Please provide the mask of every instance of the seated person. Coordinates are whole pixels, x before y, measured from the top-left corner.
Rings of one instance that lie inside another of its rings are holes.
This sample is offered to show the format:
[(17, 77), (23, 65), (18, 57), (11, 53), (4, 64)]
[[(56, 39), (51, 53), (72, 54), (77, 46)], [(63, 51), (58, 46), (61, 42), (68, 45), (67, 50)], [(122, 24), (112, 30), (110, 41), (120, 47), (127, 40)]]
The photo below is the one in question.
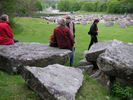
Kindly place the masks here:
[(9, 19), (8, 15), (4, 14), (0, 17), (0, 45), (9, 45), (14, 44), (14, 38), (13, 40), (14, 36), (14, 35), (11, 28), (9, 23)]
[(58, 48), (63, 49), (68, 49), (72, 51), (72, 53), (70, 55), (70, 66), (74, 65), (73, 64), (74, 58), (74, 52), (73, 48), (74, 44), (74, 38), (70, 30), (66, 25), (66, 21), (63, 19), (58, 19), (57, 23), (58, 21), (58, 26), (54, 29), (54, 33), (53, 34), (55, 35), (53, 35), (56, 41), (57, 45)]

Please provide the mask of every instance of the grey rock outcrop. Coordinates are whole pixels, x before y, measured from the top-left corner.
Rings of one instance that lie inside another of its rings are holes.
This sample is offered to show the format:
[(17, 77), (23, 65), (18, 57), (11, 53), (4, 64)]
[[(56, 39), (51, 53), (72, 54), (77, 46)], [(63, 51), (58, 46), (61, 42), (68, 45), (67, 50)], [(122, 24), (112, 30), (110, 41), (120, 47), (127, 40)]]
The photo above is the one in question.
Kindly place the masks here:
[(97, 61), (98, 66), (100, 70), (101, 70), (105, 73), (110, 76), (115, 76), (122, 79), (127, 79), (125, 80), (132, 82), (133, 84), (133, 44), (131, 43), (122, 43), (122, 44), (115, 46), (113, 46), (107, 49), (106, 50), (103, 54), (100, 55)]
[(24, 66), (26, 67), (22, 68), (21, 74), (31, 88), (35, 91), (41, 96), (43, 100), (75, 100), (75, 96), (78, 91), (78, 89), (82, 86), (83, 76), (82, 72), (81, 70), (77, 68), (67, 67), (62, 65), (56, 64), (52, 65), (50, 65), (44, 68), (34, 67)]
[(95, 73), (90, 76), (92, 78), (96, 80), (104, 86), (107, 87), (109, 87), (110, 80), (109, 76), (105, 74), (105, 73), (100, 70), (97, 70)]
[(120, 27), (123, 28), (127, 28), (127, 25), (123, 23), (120, 23)]
[(92, 63), (87, 61), (86, 59), (83, 59), (79, 61), (78, 66), (83, 66), (92, 65)]
[(90, 75), (92, 74), (94, 66), (93, 65), (91, 62), (87, 62), (86, 59), (84, 59), (80, 60), (80, 62), (78, 63), (78, 67), (76, 67), (80, 69), (84, 72), (85, 72)]
[(21, 66), (35, 66), (42, 67), (46, 66), (50, 64), (54, 64), (56, 63), (63, 64), (67, 62), (69, 58), (69, 53), (70, 55), (71, 51), (63, 49), (54, 48), (49, 46), (48, 44), (34, 43), (17, 43), (13, 45), (1, 45), (0, 48), (0, 69), (4, 70), (8, 72), (16, 72), (18, 67)]
[(97, 43), (92, 45), (90, 49), (91, 50), (85, 51), (84, 55), (85, 54), (86, 59), (88, 62), (92, 61), (96, 62), (98, 57), (99, 57), (100, 54), (104, 53), (107, 48), (118, 45), (124, 43), (122, 41), (114, 40), (108, 40), (110, 41), (105, 41), (99, 42)]
[(82, 70), (82, 71), (88, 73), (86, 74), (91, 75), (93, 71), (94, 66), (92, 65), (87, 65), (85, 66), (78, 66), (78, 68)]
[(110, 27), (114, 25), (114, 22), (106, 22), (105, 25), (106, 27)]

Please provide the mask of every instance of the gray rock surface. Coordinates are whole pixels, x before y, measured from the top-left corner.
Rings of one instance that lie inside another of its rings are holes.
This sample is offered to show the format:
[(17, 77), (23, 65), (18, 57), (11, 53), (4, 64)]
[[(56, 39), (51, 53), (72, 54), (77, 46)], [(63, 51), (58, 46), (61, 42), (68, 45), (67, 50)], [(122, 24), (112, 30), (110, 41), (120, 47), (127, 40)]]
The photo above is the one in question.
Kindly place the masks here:
[(90, 76), (92, 78), (96, 80), (103, 85), (103, 86), (108, 88), (109, 86), (110, 80), (109, 76), (105, 74), (105, 73), (100, 70), (97, 70), (95, 73)]
[(92, 63), (87, 61), (86, 59), (83, 59), (79, 61), (78, 66), (83, 66), (92, 65)]
[(127, 28), (127, 25), (123, 23), (120, 23), (120, 27), (123, 28)]
[(82, 71), (88, 73), (86, 74), (91, 75), (93, 71), (94, 66), (92, 65), (87, 65), (85, 66), (78, 66), (78, 68), (82, 70)]
[(110, 41), (105, 41), (99, 42), (95, 44), (92, 45), (90, 49), (84, 52), (86, 59), (88, 62), (92, 61), (96, 62), (99, 55), (105, 52), (106, 49), (113, 46), (116, 46), (123, 43), (122, 41), (114, 40), (108, 40)]
[(56, 64), (52, 65), (50, 65), (44, 68), (34, 67), (24, 66), (26, 67), (22, 68), (21, 74), (31, 88), (35, 91), (41, 96), (43, 100), (75, 100), (75, 96), (78, 91), (78, 89), (82, 86), (83, 76), (82, 72), (81, 70), (77, 68), (67, 67), (62, 65)]
[(103, 71), (105, 73), (110, 76), (115, 76), (122, 79), (127, 79), (125, 80), (132, 82), (133, 84), (133, 44), (131, 43), (123, 43), (116, 46), (113, 46), (107, 49), (106, 50), (103, 54), (101, 54), (97, 60), (97, 62), (99, 69)]
[(56, 63), (63, 64), (67, 62), (69, 58), (69, 55), (71, 51), (63, 49), (54, 48), (49, 46), (48, 44), (34, 43), (17, 43), (13, 45), (0, 45), (0, 69), (10, 72), (15, 72), (19, 66), (33, 66), (44, 67), (50, 64), (54, 64)]
[(106, 22), (105, 25), (106, 27), (110, 27), (114, 25), (114, 22)]

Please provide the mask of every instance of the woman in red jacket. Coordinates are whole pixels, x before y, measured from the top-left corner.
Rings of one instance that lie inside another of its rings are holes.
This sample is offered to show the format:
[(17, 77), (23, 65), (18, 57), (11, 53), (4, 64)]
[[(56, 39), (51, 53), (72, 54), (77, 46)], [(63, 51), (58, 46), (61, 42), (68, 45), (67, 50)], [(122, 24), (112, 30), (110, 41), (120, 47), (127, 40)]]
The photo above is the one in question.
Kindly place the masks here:
[(10, 26), (8, 21), (9, 21), (8, 15), (5, 14), (1, 16), (0, 23), (0, 45), (7, 45), (14, 44), (14, 39), (13, 41), (14, 33), (13, 35), (12, 30)]

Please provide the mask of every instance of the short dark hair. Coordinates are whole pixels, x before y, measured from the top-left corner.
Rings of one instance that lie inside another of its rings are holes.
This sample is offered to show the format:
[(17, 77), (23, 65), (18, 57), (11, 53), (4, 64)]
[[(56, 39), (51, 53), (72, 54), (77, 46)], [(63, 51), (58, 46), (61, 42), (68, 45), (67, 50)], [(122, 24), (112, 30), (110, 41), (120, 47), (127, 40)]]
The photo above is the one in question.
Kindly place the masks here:
[(95, 24), (95, 22), (99, 22), (99, 19), (95, 19), (94, 22)]

